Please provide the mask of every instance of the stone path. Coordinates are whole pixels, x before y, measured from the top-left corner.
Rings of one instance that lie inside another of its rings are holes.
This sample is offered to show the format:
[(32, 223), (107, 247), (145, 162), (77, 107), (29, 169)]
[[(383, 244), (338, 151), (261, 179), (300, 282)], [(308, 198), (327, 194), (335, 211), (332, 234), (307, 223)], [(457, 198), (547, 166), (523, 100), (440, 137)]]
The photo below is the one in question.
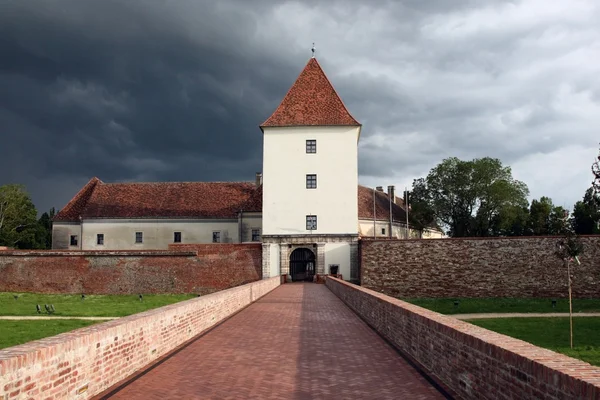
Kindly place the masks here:
[[(473, 313), (469, 314), (448, 314), (448, 316), (463, 320), (476, 319), (510, 318), (517, 318), (540, 317), (569, 317), (569, 313)], [(600, 313), (592, 312), (581, 312), (577, 313), (573, 313), (573, 317), (600, 317)]]
[(125, 399), (319, 399), (440, 399), (445, 397), (323, 285), (311, 283), (294, 283), (283, 285), (201, 337), (125, 385), (110, 389), (96, 398)]
[(65, 320), (69, 319), (84, 320), (114, 320), (120, 317), (94, 317), (72, 316), (0, 316), (0, 320)]

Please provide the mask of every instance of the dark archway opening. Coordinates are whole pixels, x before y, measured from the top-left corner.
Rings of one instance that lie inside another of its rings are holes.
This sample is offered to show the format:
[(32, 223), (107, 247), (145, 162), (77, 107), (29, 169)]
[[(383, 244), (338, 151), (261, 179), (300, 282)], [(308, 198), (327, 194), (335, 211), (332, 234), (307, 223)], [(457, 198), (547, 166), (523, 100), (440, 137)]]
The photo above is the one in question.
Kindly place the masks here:
[(315, 256), (313, 252), (306, 248), (298, 248), (291, 253), (290, 258), (290, 274), (293, 281), (312, 281), (315, 274)]

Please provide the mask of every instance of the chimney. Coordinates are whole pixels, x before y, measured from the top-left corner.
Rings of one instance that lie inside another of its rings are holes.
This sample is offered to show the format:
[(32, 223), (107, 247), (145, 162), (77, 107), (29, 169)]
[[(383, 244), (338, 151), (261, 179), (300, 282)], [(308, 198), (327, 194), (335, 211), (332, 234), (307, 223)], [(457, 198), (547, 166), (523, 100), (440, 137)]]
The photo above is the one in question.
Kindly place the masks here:
[(377, 186), (376, 189), (377, 191), (382, 192), (383, 192), (383, 187), (381, 186)]
[(259, 187), (262, 183), (262, 173), (260, 172), (256, 172), (256, 187)]
[(387, 187), (388, 191), (388, 195), (392, 202), (395, 203), (395, 186), (389, 186)]

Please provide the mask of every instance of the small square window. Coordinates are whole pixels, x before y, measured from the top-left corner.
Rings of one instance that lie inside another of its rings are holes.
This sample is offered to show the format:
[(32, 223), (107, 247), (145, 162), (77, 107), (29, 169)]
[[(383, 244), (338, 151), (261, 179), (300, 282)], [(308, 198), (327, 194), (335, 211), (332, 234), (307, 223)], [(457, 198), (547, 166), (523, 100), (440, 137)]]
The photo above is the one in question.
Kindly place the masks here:
[(212, 241), (214, 243), (220, 243), (221, 241), (220, 235), (220, 231), (215, 231), (213, 232)]
[(306, 177), (306, 188), (308, 189), (312, 189), (317, 188), (317, 175), (315, 174), (307, 174)]
[(307, 215), (306, 218), (306, 229), (309, 230), (316, 230), (317, 228), (317, 216), (315, 215)]
[(73, 246), (77, 246), (78, 244), (78, 236), (76, 235), (71, 235), (70, 238), (70, 245)]
[(385, 235), (386, 231), (385, 228), (382, 228), (381, 230), (381, 234), (384, 235)]
[(135, 235), (135, 243), (142, 243), (143, 241), (143, 233), (141, 232), (136, 232)]
[(260, 230), (258, 229), (252, 229), (252, 241), (260, 241)]
[(104, 234), (97, 234), (97, 245), (104, 245)]
[(181, 243), (181, 232), (174, 232), (174, 243)]
[(316, 153), (316, 140), (306, 140), (306, 153)]

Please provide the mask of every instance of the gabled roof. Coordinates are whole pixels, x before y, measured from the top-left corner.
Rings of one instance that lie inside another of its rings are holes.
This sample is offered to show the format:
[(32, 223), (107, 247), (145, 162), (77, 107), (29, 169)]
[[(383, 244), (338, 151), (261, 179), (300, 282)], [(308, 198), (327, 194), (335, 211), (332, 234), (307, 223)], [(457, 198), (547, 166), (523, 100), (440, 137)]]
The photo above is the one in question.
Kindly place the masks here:
[(74, 198), (68, 205), (55, 216), (54, 221), (77, 221), (80, 216), (84, 218), (221, 218), (235, 218), (240, 210), (249, 211), (262, 211), (262, 200), (259, 204), (256, 200), (258, 190), (253, 182), (169, 182), (147, 183), (113, 183), (107, 184), (94, 178)]
[[(389, 221), (390, 215), (390, 205), (389, 196), (385, 193), (364, 186), (358, 185), (358, 219), (364, 219), (373, 220), (374, 197), (372, 192), (375, 192), (375, 219), (378, 220)], [(399, 205), (393, 202), (392, 203), (392, 211), (393, 221), (402, 223), (406, 223), (406, 214), (404, 209)]]
[(102, 181), (95, 177), (94, 176), (69, 202), (69, 203), (56, 214), (53, 219), (55, 221), (78, 221), (80, 216), (84, 213), (87, 204), (95, 189), (98, 184), (102, 184)]
[(350, 114), (322, 69), (315, 57), (311, 58), (276, 110), (260, 127), (277, 127), (300, 126), (360, 126), (359, 122)]

